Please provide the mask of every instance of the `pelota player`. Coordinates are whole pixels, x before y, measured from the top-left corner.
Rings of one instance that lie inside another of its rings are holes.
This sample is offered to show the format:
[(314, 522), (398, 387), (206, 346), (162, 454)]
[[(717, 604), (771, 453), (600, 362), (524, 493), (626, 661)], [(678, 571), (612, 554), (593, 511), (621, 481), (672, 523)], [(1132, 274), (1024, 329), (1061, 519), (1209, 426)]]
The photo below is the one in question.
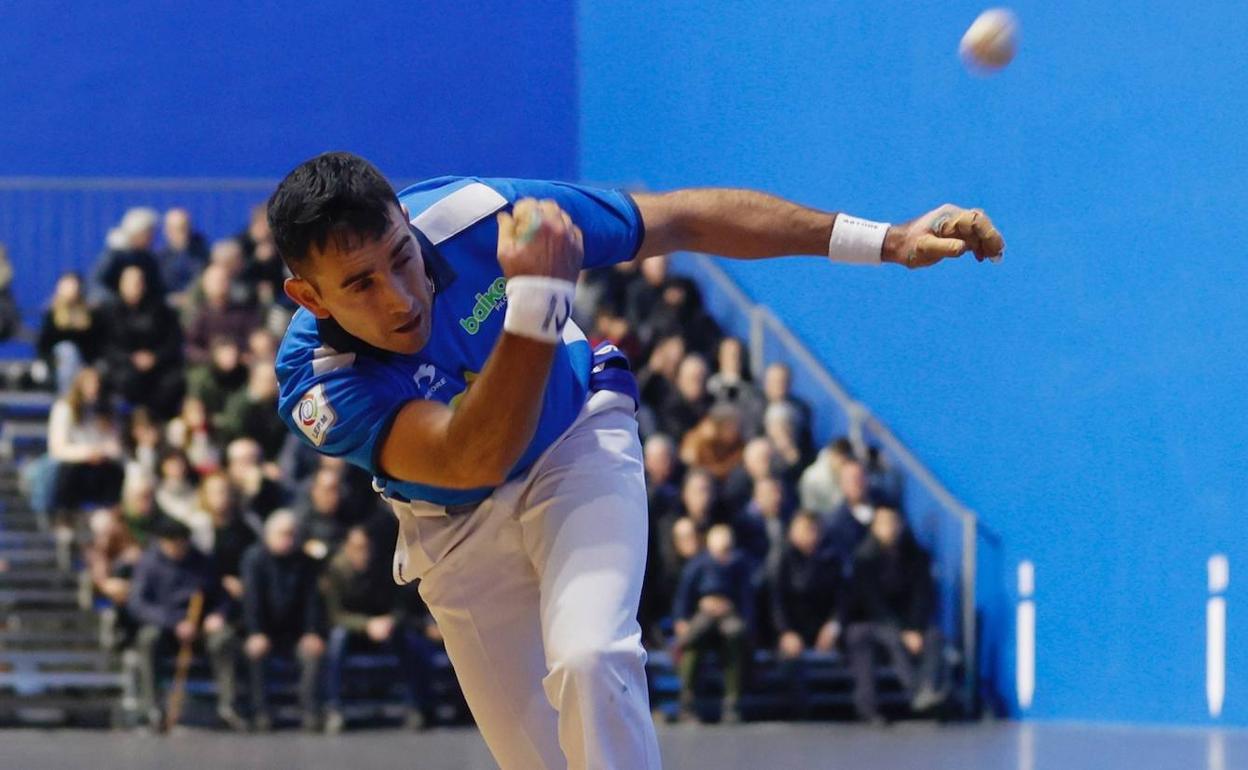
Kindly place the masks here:
[(800, 207), (775, 197), (747, 190), (701, 189), (634, 195), (561, 183), (510, 179), (438, 178), (396, 192), (371, 164), (349, 153), (328, 153), (302, 163), (283, 180), (268, 203), (268, 216), (278, 249), (292, 273), (285, 290), (299, 305), (278, 355), (282, 418), (317, 450), (366, 468), (400, 520), (393, 575), (400, 584), (419, 580), (475, 719), (496, 761), (506, 770), (617, 768), (628, 770), (659, 768), (660, 759), (650, 714), (636, 611), (645, 563), (646, 499), (635, 415), (637, 388), (623, 356), (609, 344), (593, 350), (568, 316), (579, 270), (684, 249), (746, 259), (816, 254), (851, 263), (896, 263), (919, 268), (970, 251), (979, 259), (1001, 255), (1004, 241), (984, 213), (945, 205), (905, 225), (890, 226)]

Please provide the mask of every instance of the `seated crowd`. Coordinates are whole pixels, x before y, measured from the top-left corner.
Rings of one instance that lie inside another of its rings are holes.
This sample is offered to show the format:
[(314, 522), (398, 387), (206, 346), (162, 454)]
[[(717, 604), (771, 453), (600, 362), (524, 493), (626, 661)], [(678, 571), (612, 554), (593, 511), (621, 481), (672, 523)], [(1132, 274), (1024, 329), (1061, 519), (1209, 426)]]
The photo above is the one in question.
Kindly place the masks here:
[[(218, 717), (231, 728), (246, 728), (237, 708), (236, 671), (247, 670), (251, 726), (267, 730), (274, 722), (266, 693), (275, 659), (298, 671), (296, 692), (306, 728), (343, 729), (343, 672), (349, 654), (386, 653), (398, 661), (410, 726), (421, 727), (428, 717), (430, 672), (441, 637), (414, 589), (393, 584), (389, 568), (397, 526), (362, 471), (309, 450), (289, 435), (277, 412), (276, 349), (292, 308), (281, 289), (284, 273), (260, 206), (240, 234), (209, 244), (180, 208), (160, 216), (151, 209), (132, 209), (112, 232), (90, 278), (62, 275), (43, 318), (36, 347), (50, 386), (59, 392), (49, 420), (47, 470), (40, 480), (66, 561), (81, 563), (111, 624), (110, 643), (127, 654), (135, 677), (134, 711), (153, 726), (163, 723), (157, 690), (165, 662), (186, 642), (205, 654), (215, 680)], [(941, 638), (933, 623), (935, 596), (930, 559), (910, 533), (901, 509), (902, 476), (876, 452), (859, 453), (845, 438), (814, 451), (810, 407), (790, 391), (790, 372), (783, 363), (771, 364), (756, 385), (742, 341), (722, 334), (690, 279), (668, 276), (665, 257), (583, 275), (574, 315), (593, 341), (611, 340), (631, 358), (644, 402), (639, 412), (649, 503), (650, 547), (639, 618), (647, 647), (671, 650), (681, 683), (680, 714), (693, 720), (701, 662), (713, 658), (724, 674), (724, 720), (735, 721), (755, 650), (772, 649), (792, 687), (795, 716), (807, 714), (805, 660), (841, 650), (853, 675), (855, 708), (863, 719), (879, 720), (874, 674), (877, 655), (886, 655), (916, 710), (930, 709), (942, 700)]]

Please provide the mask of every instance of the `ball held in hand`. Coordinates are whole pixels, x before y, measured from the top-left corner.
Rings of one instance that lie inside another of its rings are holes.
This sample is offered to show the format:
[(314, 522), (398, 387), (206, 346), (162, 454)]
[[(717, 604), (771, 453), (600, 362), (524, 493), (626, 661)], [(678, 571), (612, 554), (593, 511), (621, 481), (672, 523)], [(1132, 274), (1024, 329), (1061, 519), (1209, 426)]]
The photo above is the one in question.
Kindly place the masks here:
[(960, 46), (960, 54), (964, 62), (970, 69), (985, 72), (1000, 70), (1011, 62), (1016, 53), (1019, 24), (1014, 12), (1004, 8), (994, 8), (985, 11), (976, 18), (962, 38)]

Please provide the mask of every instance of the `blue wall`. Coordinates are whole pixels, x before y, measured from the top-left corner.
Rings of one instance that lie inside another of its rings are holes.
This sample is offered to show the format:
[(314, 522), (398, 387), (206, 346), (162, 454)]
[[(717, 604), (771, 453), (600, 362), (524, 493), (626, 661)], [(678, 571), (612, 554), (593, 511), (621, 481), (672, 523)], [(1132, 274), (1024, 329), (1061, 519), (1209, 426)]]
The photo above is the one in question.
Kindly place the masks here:
[(576, 172), (576, 106), (574, 12), (572, 0), (467, 3), (444, 0), (393, 3), (269, 2), (166, 3), (159, 0), (123, 0), (119, 2), (20, 2), (0, 1), (0, 96), (7, 118), (0, 122), (0, 175), (278, 176), (305, 157), (327, 149), (351, 149), (372, 159), (388, 174), (413, 177), (454, 172), (569, 177)]
[[(812, 260), (729, 267), (755, 299), (770, 302), (822, 359), (1004, 537), (1006, 552), (997, 576), (1013, 597), (1017, 561), (1031, 558), (1037, 571), (1038, 687), (1031, 717), (1172, 722), (1205, 722), (1204, 669), (1205, 560), (1218, 550), (1230, 556), (1228, 695), (1223, 720), (1248, 725), (1248, 614), (1240, 610), (1237, 569), (1248, 563), (1248, 529), (1238, 522), (1248, 502), (1245, 279), (1242, 206), (1248, 198), (1248, 154), (1242, 150), (1248, 105), (1248, 14), (1225, 0), (1194, 5), (1168, 0), (1143, 4), (1127, 14), (1117, 3), (1016, 3), (1024, 28), (1022, 53), (1009, 71), (988, 80), (966, 75), (954, 54), (959, 36), (981, 7), (965, 0), (888, 4), (818, 0), (659, 3), (581, 0), (581, 174), (588, 179), (668, 188), (696, 184), (746, 185), (878, 219), (903, 220), (945, 201), (984, 206), (1011, 241), (1008, 257), (1000, 267), (966, 261), (911, 275), (899, 269), (834, 269)], [(1007, 611), (999, 677), (1012, 684), (1012, 638)]]

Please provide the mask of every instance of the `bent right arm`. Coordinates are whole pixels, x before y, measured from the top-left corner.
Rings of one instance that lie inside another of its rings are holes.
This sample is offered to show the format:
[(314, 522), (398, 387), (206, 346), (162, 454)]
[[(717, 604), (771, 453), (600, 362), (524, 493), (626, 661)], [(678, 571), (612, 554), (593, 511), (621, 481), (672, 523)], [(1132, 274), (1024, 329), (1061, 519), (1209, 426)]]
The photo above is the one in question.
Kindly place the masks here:
[[(458, 489), (494, 486), (503, 482), (532, 439), (540, 415), (546, 384), (557, 345), (504, 331), (477, 378), (454, 409), (432, 401), (410, 401), (398, 412), (379, 453), (381, 469), (389, 476), (406, 481)], [(575, 281), (583, 260), (582, 233), (553, 202), (526, 199), (516, 202), (512, 214), (499, 214), (498, 258), (506, 277), (543, 276)], [(531, 236), (525, 237), (535, 218), (539, 221)]]

